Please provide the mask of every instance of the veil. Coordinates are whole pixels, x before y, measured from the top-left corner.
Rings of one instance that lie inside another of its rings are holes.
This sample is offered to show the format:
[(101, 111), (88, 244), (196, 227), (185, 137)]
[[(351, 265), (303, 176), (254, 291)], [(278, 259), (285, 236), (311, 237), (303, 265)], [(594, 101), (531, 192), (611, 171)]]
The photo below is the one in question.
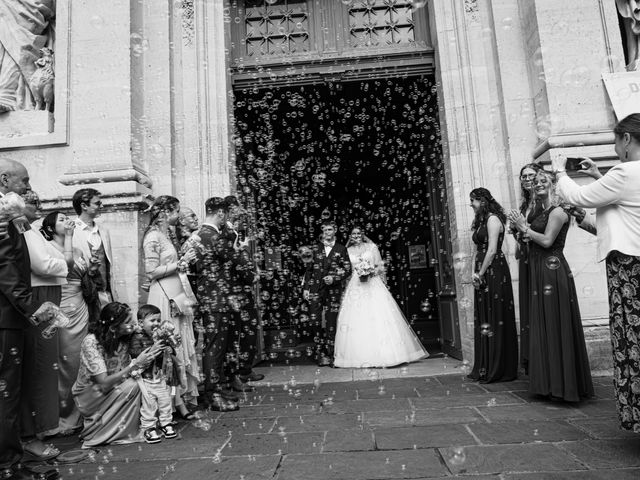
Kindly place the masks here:
[[(368, 243), (373, 244), (374, 242), (368, 237), (364, 234), (362, 234), (362, 243)], [(347, 248), (354, 245), (353, 244), (351, 238), (350, 237), (345, 246)]]

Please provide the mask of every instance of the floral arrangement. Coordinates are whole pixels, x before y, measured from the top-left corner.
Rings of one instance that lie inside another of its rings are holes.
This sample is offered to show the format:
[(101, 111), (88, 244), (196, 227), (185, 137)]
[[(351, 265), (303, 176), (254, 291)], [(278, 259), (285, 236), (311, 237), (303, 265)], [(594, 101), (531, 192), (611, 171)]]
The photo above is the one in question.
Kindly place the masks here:
[(369, 277), (375, 272), (375, 268), (372, 263), (365, 259), (360, 259), (357, 265), (355, 265), (354, 269), (360, 280), (364, 282), (368, 281)]
[(179, 333), (175, 332), (175, 326), (169, 321), (165, 321), (160, 324), (160, 326), (154, 330), (152, 335), (154, 342), (163, 342), (164, 345), (170, 347), (175, 348), (179, 346), (181, 342), (181, 337)]

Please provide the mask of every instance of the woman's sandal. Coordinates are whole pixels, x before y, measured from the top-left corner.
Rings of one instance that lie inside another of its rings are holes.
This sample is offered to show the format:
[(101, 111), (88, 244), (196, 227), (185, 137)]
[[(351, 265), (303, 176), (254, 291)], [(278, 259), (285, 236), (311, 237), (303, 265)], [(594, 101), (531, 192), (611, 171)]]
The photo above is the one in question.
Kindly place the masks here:
[(44, 449), (41, 453), (37, 453), (29, 448), (29, 444), (30, 445), (36, 441), (30, 441), (32, 442), (27, 442), (23, 445), (23, 449), (26, 454), (33, 459), (37, 461), (44, 462), (56, 458), (61, 453), (59, 449), (52, 444), (44, 444)]
[(178, 410), (176, 410), (174, 414), (178, 419), (186, 421), (196, 420), (197, 419), (197, 415), (193, 412), (188, 409), (186, 414), (184, 414)]

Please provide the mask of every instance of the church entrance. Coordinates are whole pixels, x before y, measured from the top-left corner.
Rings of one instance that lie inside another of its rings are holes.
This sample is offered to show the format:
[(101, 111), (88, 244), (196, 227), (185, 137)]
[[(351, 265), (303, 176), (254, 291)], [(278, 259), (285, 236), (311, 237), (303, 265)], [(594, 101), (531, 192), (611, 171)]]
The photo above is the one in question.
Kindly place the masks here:
[(253, 257), (263, 272), (257, 291), (263, 324), (264, 354), (268, 359), (305, 360), (313, 354), (313, 340), (310, 336), (308, 306), (302, 298), (301, 284), (304, 267), (299, 254), (300, 247), (317, 243), (323, 219), (333, 219), (338, 226), (338, 241), (346, 243), (351, 228), (358, 226), (378, 245), (386, 264), (388, 286), (412, 327), (430, 353), (441, 353), (461, 358), (459, 330), (455, 310), (455, 294), (438, 118), (437, 95), (432, 74), (421, 74), (348, 81), (321, 81), (309, 84), (262, 88), (247, 86), (235, 89), (235, 135), (238, 196), (251, 213), (250, 232), (256, 238)]

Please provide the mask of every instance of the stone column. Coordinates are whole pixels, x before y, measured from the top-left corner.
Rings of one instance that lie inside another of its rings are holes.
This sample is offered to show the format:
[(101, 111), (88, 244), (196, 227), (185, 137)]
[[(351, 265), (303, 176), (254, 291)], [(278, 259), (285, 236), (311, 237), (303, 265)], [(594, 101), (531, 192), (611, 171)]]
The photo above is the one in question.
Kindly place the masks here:
[[(473, 213), (469, 206), (469, 193), (473, 188), (482, 186), (489, 189), (497, 200), (506, 208), (516, 207), (518, 200), (514, 178), (518, 174), (519, 166), (529, 160), (527, 154), (534, 145), (534, 138), (527, 128), (533, 117), (530, 97), (527, 90), (527, 75), (524, 56), (518, 46), (522, 41), (522, 32), (517, 21), (503, 29), (496, 19), (495, 10), (499, 9), (517, 19), (517, 5), (507, 1), (481, 2), (460, 0), (452, 2), (429, 2), (432, 35), (436, 51), (436, 66), (444, 159), (447, 178), (447, 191), (456, 277), (457, 301), (464, 358), (473, 358), (473, 288), (471, 284), (474, 248), (471, 238), (470, 226), (473, 220)], [(511, 260), (514, 282), (517, 278), (516, 263)], [(508, 240), (505, 248), (507, 255), (513, 252)]]

